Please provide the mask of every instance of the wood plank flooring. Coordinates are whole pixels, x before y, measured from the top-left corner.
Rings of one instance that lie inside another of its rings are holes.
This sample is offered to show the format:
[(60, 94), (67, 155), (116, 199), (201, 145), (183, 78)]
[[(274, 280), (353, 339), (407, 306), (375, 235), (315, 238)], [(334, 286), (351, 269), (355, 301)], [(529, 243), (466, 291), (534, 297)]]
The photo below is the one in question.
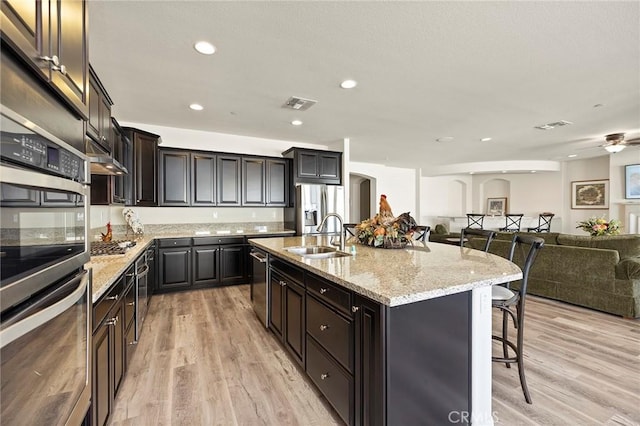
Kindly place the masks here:
[[(343, 424), (316, 389), (295, 366), (294, 362), (276, 342), (274, 336), (261, 326), (251, 308), (248, 285), (153, 296), (142, 336), (117, 399), (110, 425), (333, 425)], [(640, 321), (627, 319), (530, 296), (527, 303), (527, 318), (525, 338), (525, 370), (534, 405), (526, 404), (520, 387), (516, 368), (508, 369), (498, 363), (493, 366), (493, 411), (497, 425), (640, 425)]]

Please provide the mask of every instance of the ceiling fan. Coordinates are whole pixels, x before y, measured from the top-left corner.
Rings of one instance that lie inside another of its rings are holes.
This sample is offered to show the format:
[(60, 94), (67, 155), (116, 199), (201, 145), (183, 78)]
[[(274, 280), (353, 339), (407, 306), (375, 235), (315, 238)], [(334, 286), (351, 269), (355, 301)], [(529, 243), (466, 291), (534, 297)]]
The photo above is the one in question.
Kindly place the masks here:
[(621, 151), (627, 146), (640, 145), (640, 137), (633, 138), (625, 140), (625, 133), (613, 133), (605, 136), (606, 143), (602, 145), (608, 152), (612, 153), (616, 153)]

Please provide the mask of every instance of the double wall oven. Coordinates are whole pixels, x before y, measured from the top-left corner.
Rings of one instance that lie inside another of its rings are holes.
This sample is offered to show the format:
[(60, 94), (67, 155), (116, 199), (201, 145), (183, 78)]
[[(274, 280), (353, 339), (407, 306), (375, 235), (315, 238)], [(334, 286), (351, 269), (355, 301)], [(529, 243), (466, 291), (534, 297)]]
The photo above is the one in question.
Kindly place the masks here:
[(83, 266), (90, 260), (88, 242), (89, 194), (87, 160), (84, 154), (4, 106), (0, 106), (1, 159), (0, 166), (0, 376), (1, 387), (0, 418), (1, 424), (80, 424), (89, 408), (91, 389), (90, 343), (92, 294), (91, 289), (91, 272)]

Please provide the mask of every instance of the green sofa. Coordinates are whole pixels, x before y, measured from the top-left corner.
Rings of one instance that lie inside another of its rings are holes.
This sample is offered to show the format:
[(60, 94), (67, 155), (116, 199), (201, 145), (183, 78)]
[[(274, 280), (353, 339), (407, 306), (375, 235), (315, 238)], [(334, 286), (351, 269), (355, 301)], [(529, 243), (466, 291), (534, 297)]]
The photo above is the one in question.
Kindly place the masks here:
[[(552, 233), (524, 233), (519, 234), (539, 236), (545, 240), (545, 245), (538, 255), (530, 273), (528, 293), (595, 309), (629, 318), (640, 318), (640, 234), (597, 237)], [(507, 257), (513, 233), (498, 232), (488, 251), (501, 256)], [(471, 239), (466, 245), (475, 248), (482, 248), (483, 242), (479, 239)], [(513, 260), (518, 264), (522, 265), (522, 256), (516, 252)]]

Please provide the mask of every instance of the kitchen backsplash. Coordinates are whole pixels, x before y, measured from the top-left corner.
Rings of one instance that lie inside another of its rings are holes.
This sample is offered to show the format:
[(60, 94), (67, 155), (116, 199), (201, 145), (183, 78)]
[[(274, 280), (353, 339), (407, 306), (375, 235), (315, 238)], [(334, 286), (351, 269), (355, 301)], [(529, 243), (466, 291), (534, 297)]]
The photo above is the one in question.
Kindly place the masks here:
[[(210, 223), (268, 223), (284, 221), (284, 208), (232, 208), (228, 207), (220, 208), (159, 207), (130, 207), (135, 212), (146, 229), (148, 225)], [(123, 206), (113, 206), (91, 206), (90, 213), (90, 226), (91, 230), (105, 229), (106, 223), (111, 222), (112, 226), (120, 226), (124, 227), (126, 223), (122, 214)]]

